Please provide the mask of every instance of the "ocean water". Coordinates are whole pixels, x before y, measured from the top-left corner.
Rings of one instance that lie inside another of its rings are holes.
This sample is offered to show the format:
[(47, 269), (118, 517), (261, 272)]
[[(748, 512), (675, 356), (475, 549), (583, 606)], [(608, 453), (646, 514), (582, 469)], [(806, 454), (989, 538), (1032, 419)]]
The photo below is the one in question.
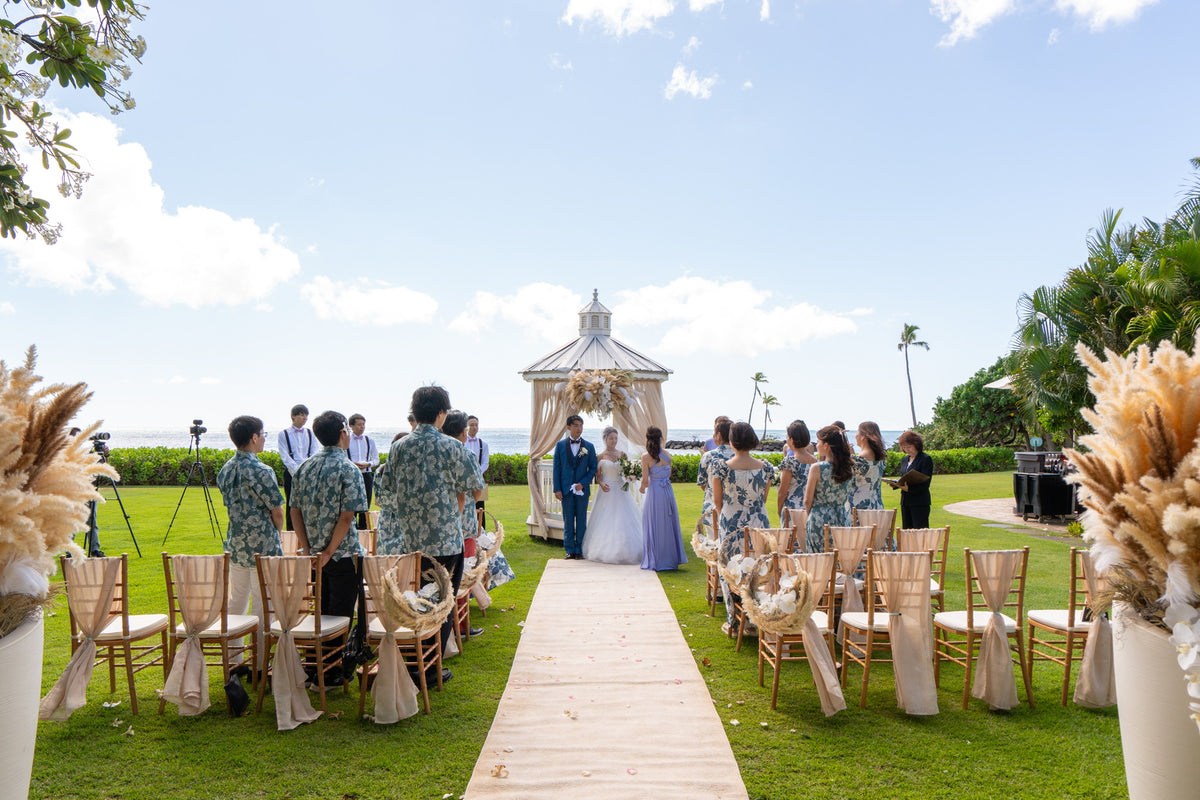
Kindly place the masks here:
[[(160, 429), (105, 429), (111, 436), (108, 442), (109, 447), (114, 449), (148, 447), (188, 448), (192, 441), (186, 426), (178, 430)], [(528, 454), (530, 432), (528, 428), (497, 428), (480, 430), (480, 435), (488, 444), (491, 452), (506, 454)], [(232, 449), (233, 445), (224, 427), (210, 427), (208, 433), (201, 435), (200, 443), (203, 448)], [(702, 442), (711, 436), (711, 429), (670, 428), (668, 434), (670, 439), (684, 441), (696, 439)], [(381, 452), (385, 450), (399, 428), (368, 428), (366, 434), (376, 442)], [(585, 424), (584, 437), (597, 442), (602, 426)], [(279, 430), (268, 428), (266, 451), (277, 451), (276, 443)], [(902, 431), (882, 431), (885, 445), (890, 446), (899, 436)], [(768, 429), (767, 435), (782, 439), (785, 432), (781, 429)], [(675, 452), (688, 453), (696, 450), (680, 450)]]

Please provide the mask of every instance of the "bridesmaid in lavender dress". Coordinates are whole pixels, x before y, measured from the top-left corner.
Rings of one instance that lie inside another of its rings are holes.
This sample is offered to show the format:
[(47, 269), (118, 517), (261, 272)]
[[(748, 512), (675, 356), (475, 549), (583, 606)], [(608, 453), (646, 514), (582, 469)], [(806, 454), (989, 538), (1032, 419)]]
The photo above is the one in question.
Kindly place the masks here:
[(680, 523), (670, 478), (671, 468), (671, 457), (661, 450), (662, 430), (651, 425), (646, 432), (646, 452), (642, 457), (642, 478), (640, 491), (646, 495), (643, 506), (643, 551), (642, 568), (659, 571), (676, 569), (687, 562), (682, 539)]

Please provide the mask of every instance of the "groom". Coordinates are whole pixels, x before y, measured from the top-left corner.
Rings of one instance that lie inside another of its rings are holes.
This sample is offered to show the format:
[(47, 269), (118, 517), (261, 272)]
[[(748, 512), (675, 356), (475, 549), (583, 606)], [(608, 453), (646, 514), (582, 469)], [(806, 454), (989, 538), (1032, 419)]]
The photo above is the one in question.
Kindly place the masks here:
[(582, 437), (583, 422), (580, 416), (572, 415), (567, 418), (568, 438), (559, 441), (556, 446), (553, 459), (553, 485), (555, 497), (561, 501), (564, 526), (564, 549), (568, 560), (582, 560), (582, 546), (587, 524), (587, 510), (591, 486), (598, 464), (594, 447)]

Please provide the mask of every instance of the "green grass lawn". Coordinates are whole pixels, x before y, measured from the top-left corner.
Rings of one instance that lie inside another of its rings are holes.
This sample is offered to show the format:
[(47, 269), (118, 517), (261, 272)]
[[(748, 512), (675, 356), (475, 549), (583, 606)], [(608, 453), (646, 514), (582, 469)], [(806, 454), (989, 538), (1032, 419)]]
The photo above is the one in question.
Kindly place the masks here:
[[(357, 719), (357, 691), (330, 693), (328, 715), (288, 733), (276, 732), (271, 698), (261, 714), (230, 719), (218, 681), (213, 680), (213, 707), (196, 718), (180, 718), (172, 705), (158, 716), (155, 689), (162, 687), (162, 673), (148, 670), (138, 676), (139, 716), (131, 718), (123, 682), (111, 694), (101, 669), (92, 678), (88, 704), (63, 723), (41, 722), (30, 797), (61, 798), (439, 798), (463, 793), (504, 688), (524, 617), (547, 559), (561, 556), (561, 548), (527, 537), (528, 492), (524, 487), (492, 487), (488, 506), (508, 531), (503, 549), (519, 578), (493, 592), (494, 604), (485, 617), (473, 609), (473, 622), (487, 631), (449, 664), (456, 677), (432, 698), (433, 712), (383, 727)], [(758, 687), (754, 639), (739, 654), (720, 630), (721, 620), (707, 617), (704, 563), (694, 557), (683, 569), (660, 576), (722, 719), (741, 722), (725, 727), (751, 798), (1118, 798), (1126, 796), (1115, 708), (1095, 710), (1057, 704), (1061, 668), (1045, 663), (1034, 667), (1035, 709), (1023, 704), (1010, 712), (990, 712), (977, 700), (961, 711), (962, 669), (944, 668), (937, 717), (909, 717), (897, 710), (888, 666), (874, 670), (866, 709), (858, 709), (857, 671), (851, 671), (847, 710), (827, 719), (823, 716), (806, 664), (785, 664), (777, 711), (769, 711), (769, 687)], [(1029, 530), (1013, 532), (941, 510), (942, 503), (1009, 495), (1011, 488), (1010, 473), (937, 477), (931, 525), (952, 525), (947, 608), (964, 607), (962, 548), (1030, 547), (1028, 607), (1056, 607), (1065, 603), (1069, 545)], [(106, 553), (130, 552), (131, 608), (141, 614), (166, 610), (160, 555), (165, 530), (181, 494), (177, 488), (126, 488), (121, 492), (145, 557), (137, 558), (115, 502), (101, 507), (101, 542)], [(221, 545), (209, 529), (201, 491), (189, 489), (165, 548), (170, 552), (216, 553)], [(66, 608), (47, 620), (43, 692), (54, 683), (70, 655)], [(701, 504), (697, 487), (675, 486), (687, 541)], [(108, 700), (122, 701), (115, 709), (101, 707)]]

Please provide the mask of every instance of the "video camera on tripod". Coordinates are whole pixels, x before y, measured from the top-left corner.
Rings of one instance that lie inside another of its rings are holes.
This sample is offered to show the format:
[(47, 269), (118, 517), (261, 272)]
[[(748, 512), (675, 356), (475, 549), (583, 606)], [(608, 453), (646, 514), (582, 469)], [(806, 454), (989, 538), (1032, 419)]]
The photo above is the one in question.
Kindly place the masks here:
[(98, 432), (89, 437), (92, 444), (92, 452), (100, 455), (102, 462), (106, 462), (110, 449), (107, 443), (111, 435), (107, 432)]
[(224, 537), (206, 476), (201, 456), (201, 436), (207, 432), (203, 419), (193, 419), (189, 431), (190, 438), (188, 451), (191, 456), (194, 447), (194, 456), (180, 498), (163, 539), (165, 545), (178, 514), (183, 501), (194, 476), (198, 474), (203, 491), (211, 531), (224, 542)]

